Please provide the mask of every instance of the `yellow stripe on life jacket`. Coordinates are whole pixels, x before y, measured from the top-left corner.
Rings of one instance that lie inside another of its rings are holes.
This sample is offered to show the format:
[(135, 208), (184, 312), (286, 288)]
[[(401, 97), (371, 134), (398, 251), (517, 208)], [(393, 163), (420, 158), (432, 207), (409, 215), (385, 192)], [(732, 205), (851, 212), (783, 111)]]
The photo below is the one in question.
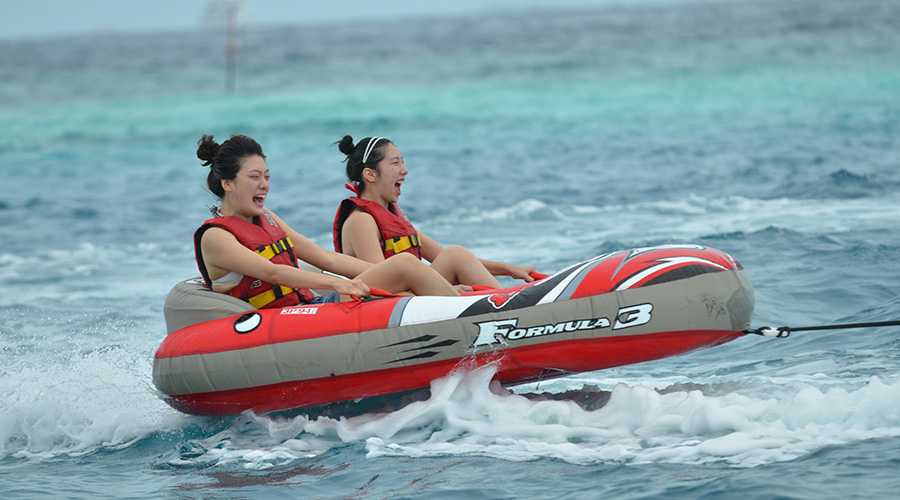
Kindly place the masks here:
[(283, 286), (276, 286), (271, 289), (251, 297), (247, 301), (257, 309), (262, 309), (267, 305), (287, 295), (295, 292), (296, 290), (292, 288)]
[[(251, 297), (247, 301), (256, 308), (260, 309), (273, 302), (283, 297), (298, 291), (293, 288), (273, 285), (271, 289)], [(276, 256), (293, 248), (292, 240), (287, 236), (268, 245), (263, 246), (257, 250), (257, 253), (268, 260), (270, 260)]]
[(257, 250), (257, 253), (268, 260), (270, 260), (275, 256), (286, 251), (291, 248), (293, 248), (293, 244), (290, 237), (286, 237), (269, 245), (265, 245)]
[(409, 235), (385, 240), (384, 245), (384, 250), (388, 252), (393, 252), (395, 255), (414, 247), (419, 247), (420, 243), (417, 235)]

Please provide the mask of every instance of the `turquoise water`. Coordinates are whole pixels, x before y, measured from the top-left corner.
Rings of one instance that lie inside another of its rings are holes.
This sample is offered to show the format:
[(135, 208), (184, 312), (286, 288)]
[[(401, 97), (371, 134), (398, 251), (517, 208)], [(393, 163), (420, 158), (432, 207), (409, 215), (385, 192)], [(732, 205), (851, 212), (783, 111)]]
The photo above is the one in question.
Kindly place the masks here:
[(757, 290), (756, 325), (900, 319), (900, 235), (900, 3), (885, 0), (813, 2), (667, 2), (494, 15), (258, 28), (243, 32), (238, 93), (223, 94), (221, 36), (213, 32), (101, 35), (38, 41), (0, 41), (0, 171), (5, 188), (0, 198), (0, 492), (3, 497), (342, 497), (502, 498), (893, 497), (900, 484), (900, 329), (798, 334), (786, 340), (750, 338), (676, 358), (549, 381), (516, 392), (613, 392), (608, 406), (588, 412), (567, 401), (532, 401), (489, 391), (490, 370), (438, 380), (432, 400), (387, 414), (369, 414), (343, 421), (305, 416), (216, 419), (182, 416), (157, 399), (150, 380), (152, 355), (163, 336), (162, 302), (172, 283), (195, 274), (190, 236), (212, 202), (193, 151), (200, 134), (247, 133), (263, 143), (274, 178), (268, 205), (299, 230), (325, 246), (335, 205), (344, 195), (341, 158), (333, 143), (343, 134), (389, 136), (401, 147), (410, 169), (403, 205), (417, 226), (446, 243), (463, 243), (485, 257), (533, 264), (545, 272), (605, 251), (660, 243), (695, 242), (727, 250), (743, 262)]

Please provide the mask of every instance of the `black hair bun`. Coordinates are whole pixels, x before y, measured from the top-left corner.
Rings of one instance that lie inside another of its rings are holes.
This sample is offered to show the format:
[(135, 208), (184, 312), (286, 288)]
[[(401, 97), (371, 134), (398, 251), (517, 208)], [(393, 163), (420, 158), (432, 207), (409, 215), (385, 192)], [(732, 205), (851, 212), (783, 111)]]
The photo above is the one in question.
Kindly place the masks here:
[(202, 160), (204, 166), (211, 166), (220, 148), (219, 144), (215, 142), (212, 135), (203, 135), (198, 142), (197, 157)]
[(346, 135), (338, 142), (338, 147), (339, 151), (348, 156), (355, 150), (355, 148), (352, 136)]

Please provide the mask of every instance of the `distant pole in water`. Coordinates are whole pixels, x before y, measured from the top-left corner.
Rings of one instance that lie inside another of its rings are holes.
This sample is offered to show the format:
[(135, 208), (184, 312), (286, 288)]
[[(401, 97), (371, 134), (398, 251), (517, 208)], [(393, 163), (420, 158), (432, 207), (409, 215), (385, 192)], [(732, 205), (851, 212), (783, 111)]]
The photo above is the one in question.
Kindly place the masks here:
[(239, 6), (236, 2), (232, 2), (227, 14), (227, 29), (225, 53), (226, 61), (226, 93), (232, 93), (236, 90), (237, 76), (237, 55), (238, 51), (237, 30), (237, 14)]
[(242, 0), (212, 0), (207, 4), (206, 15), (216, 26), (224, 23), (225, 31), (225, 91), (230, 94), (236, 90), (237, 82), (237, 59), (239, 50), (238, 35), (238, 15), (242, 4)]

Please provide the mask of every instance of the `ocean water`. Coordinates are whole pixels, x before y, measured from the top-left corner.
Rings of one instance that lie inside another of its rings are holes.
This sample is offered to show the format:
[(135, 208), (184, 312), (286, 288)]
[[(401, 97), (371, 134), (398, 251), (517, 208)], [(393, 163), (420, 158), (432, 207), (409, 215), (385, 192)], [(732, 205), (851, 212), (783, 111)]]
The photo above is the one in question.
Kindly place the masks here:
[[(152, 355), (165, 334), (162, 301), (174, 282), (195, 274), (190, 236), (213, 202), (194, 152), (200, 134), (247, 133), (262, 142), (274, 177), (268, 205), (301, 232), (327, 246), (335, 204), (344, 196), (341, 156), (333, 143), (344, 134), (390, 136), (405, 154), (410, 172), (401, 202), (416, 225), (445, 243), (463, 243), (486, 258), (533, 264), (546, 273), (602, 251), (688, 241), (727, 250), (744, 264), (756, 289), (755, 325), (800, 325), (900, 319), (900, 3), (893, 0), (697, 1), (684, 0), (456, 16), (255, 28), (242, 31), (238, 93), (223, 93), (222, 33), (211, 31), (95, 35), (48, 40), (0, 41), (0, 429), (0, 497), (208, 498), (896, 498), (900, 474), (900, 327), (797, 334), (787, 339), (748, 338), (688, 355), (504, 390), (491, 385), (492, 366), (434, 381), (431, 398), (398, 410), (340, 419), (305, 415), (204, 418), (181, 415), (158, 399), (151, 382)], [(559, 398), (525, 398), (522, 393), (556, 393)]]

